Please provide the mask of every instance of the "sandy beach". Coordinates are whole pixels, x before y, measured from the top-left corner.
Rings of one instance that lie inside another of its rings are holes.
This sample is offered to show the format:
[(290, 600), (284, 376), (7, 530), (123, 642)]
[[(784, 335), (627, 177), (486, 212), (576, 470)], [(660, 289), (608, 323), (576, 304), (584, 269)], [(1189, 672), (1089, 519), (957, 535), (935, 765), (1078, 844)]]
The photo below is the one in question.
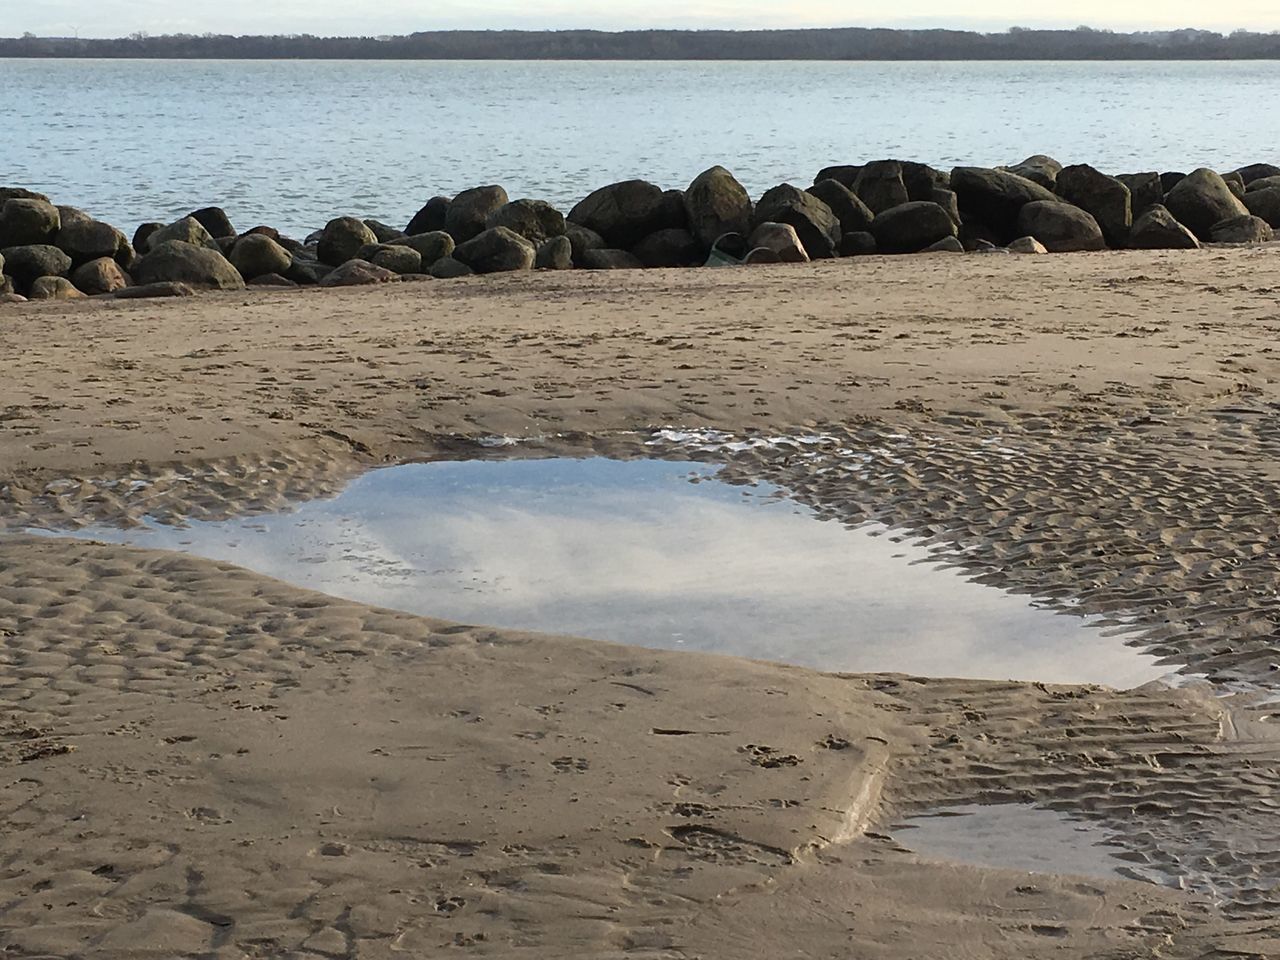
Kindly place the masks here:
[[(7, 356), (0, 403), (0, 948), (11, 957), (293, 957), (874, 958), (1264, 958), (1280, 956), (1280, 744), (1275, 729), (1280, 532), (1273, 501), (1280, 457), (1280, 255), (1270, 246), (1174, 253), (872, 258), (751, 269), (508, 275), (363, 289), (212, 294), (181, 301), (88, 301), (0, 306)], [(318, 595), (225, 563), (66, 537), (86, 524), (242, 516), (333, 493), (367, 469), (412, 458), (484, 454), (483, 438), (519, 438), (526, 454), (688, 455), (688, 438), (731, 479), (776, 483), (824, 516), (850, 523), (873, 519), (925, 541), (984, 582), (1143, 627), (1141, 645), (1165, 658), (1179, 681), (1127, 691), (1030, 683), (823, 673), (774, 664), (449, 623)], [(913, 854), (894, 825), (934, 808), (977, 803), (1033, 804), (1082, 817), (1121, 836), (1133, 875), (1106, 880), (971, 866)], [(868, 455), (856, 476), (829, 469), (848, 450)]]

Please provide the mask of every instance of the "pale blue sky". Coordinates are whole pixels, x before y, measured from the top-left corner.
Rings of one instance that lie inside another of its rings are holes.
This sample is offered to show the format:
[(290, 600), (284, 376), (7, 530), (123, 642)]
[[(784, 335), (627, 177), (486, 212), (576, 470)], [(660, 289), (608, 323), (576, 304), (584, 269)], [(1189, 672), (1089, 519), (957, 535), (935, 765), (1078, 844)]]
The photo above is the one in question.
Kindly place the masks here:
[(203, 4), (178, 4), (165, 0), (0, 0), (0, 35), (16, 35), (28, 30), (43, 35), (119, 36), (141, 30), (150, 32), (289, 33), (372, 35), (452, 28), (549, 28), (588, 27), (606, 29), (662, 27), (927, 26), (998, 30), (1012, 26), (1074, 26), (1081, 23), (1120, 30), (1193, 26), (1210, 29), (1280, 30), (1280, 5), (1274, 0), (1240, 0), (1231, 4), (1207, 4), (1200, 0), (1141, 0), (1121, 4), (1110, 0), (1078, 0), (1064, 13), (1014, 0), (976, 0), (957, 14), (955, 0), (898, 0), (887, 17), (884, 4), (861, 1), (819, 0), (807, 3), (759, 0), (616, 0), (607, 4), (576, 0), (551, 0), (533, 5), (519, 0), (386, 0), (365, 4), (328, 0), (227, 0)]

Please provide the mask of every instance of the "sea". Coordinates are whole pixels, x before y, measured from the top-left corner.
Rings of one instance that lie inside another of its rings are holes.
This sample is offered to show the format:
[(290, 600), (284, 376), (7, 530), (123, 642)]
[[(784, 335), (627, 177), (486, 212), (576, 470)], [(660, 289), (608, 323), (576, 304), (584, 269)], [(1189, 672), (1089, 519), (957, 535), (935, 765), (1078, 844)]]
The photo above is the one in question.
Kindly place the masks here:
[(727, 166), (755, 196), (783, 181), (806, 187), (821, 167), (886, 158), (913, 159), (940, 166), (1011, 164), (1033, 153), (1048, 153), (1065, 163), (1088, 162), (1109, 173), (1180, 170), (1280, 160), (1280, 62), (752, 62), (0, 60), (0, 185), (25, 185), (126, 229), (148, 220), (169, 221), (203, 205), (221, 205), (241, 229), (264, 223), (300, 236), (343, 214), (369, 217), (402, 227), (428, 198), (483, 184), (502, 183), (511, 196), (548, 200), (565, 210), (600, 185), (636, 177), (680, 188), (713, 163)]

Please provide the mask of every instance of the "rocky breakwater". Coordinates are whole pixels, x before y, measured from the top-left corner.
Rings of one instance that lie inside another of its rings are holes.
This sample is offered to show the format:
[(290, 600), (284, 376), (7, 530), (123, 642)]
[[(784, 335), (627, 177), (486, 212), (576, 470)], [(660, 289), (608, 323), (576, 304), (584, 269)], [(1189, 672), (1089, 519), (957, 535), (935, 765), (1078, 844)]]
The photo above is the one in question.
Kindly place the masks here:
[(258, 286), (338, 286), (436, 279), (525, 270), (677, 268), (704, 265), (717, 241), (731, 234), (733, 249), (749, 262), (796, 262), (873, 254), (1071, 252), (1116, 249), (1197, 249), (1203, 245), (1269, 243), (1280, 224), (1280, 167), (1261, 162), (1232, 171), (1149, 172), (1109, 175), (1085, 164), (1067, 165), (1038, 154), (1004, 168), (958, 167), (948, 172), (919, 163), (895, 160), (826, 167), (807, 188), (780, 183), (755, 200), (727, 168), (716, 166), (700, 174), (683, 190), (666, 189), (643, 180), (622, 181), (594, 190), (565, 214), (543, 200), (510, 197), (501, 185), (487, 185), (428, 200), (403, 229), (356, 216), (339, 216), (300, 242), (264, 225), (240, 233), (222, 208), (204, 207), (172, 223), (144, 222), (131, 236), (77, 209), (21, 188), (0, 188), (0, 300), (167, 296)]

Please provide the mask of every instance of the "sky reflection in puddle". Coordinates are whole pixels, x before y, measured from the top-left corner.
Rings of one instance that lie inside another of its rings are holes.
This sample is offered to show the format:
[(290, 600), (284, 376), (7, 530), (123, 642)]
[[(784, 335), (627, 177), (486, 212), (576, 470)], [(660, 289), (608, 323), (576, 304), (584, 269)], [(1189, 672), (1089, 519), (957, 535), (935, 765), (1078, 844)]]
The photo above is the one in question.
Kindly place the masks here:
[(1152, 659), (1075, 617), (1035, 608), (1024, 598), (968, 581), (956, 571), (940, 569), (923, 548), (895, 541), (881, 528), (852, 529), (815, 519), (806, 507), (774, 497), (768, 488), (743, 488), (711, 480), (712, 467), (667, 461), (517, 460), (418, 463), (373, 471), (354, 482), (337, 499), (301, 504), (293, 513), (125, 531), (97, 526), (77, 535), (188, 553), (226, 561), (327, 594), (457, 621), (570, 634), (653, 647), (710, 651), (845, 671), (892, 671), (910, 674), (1135, 686), (1168, 673)]

